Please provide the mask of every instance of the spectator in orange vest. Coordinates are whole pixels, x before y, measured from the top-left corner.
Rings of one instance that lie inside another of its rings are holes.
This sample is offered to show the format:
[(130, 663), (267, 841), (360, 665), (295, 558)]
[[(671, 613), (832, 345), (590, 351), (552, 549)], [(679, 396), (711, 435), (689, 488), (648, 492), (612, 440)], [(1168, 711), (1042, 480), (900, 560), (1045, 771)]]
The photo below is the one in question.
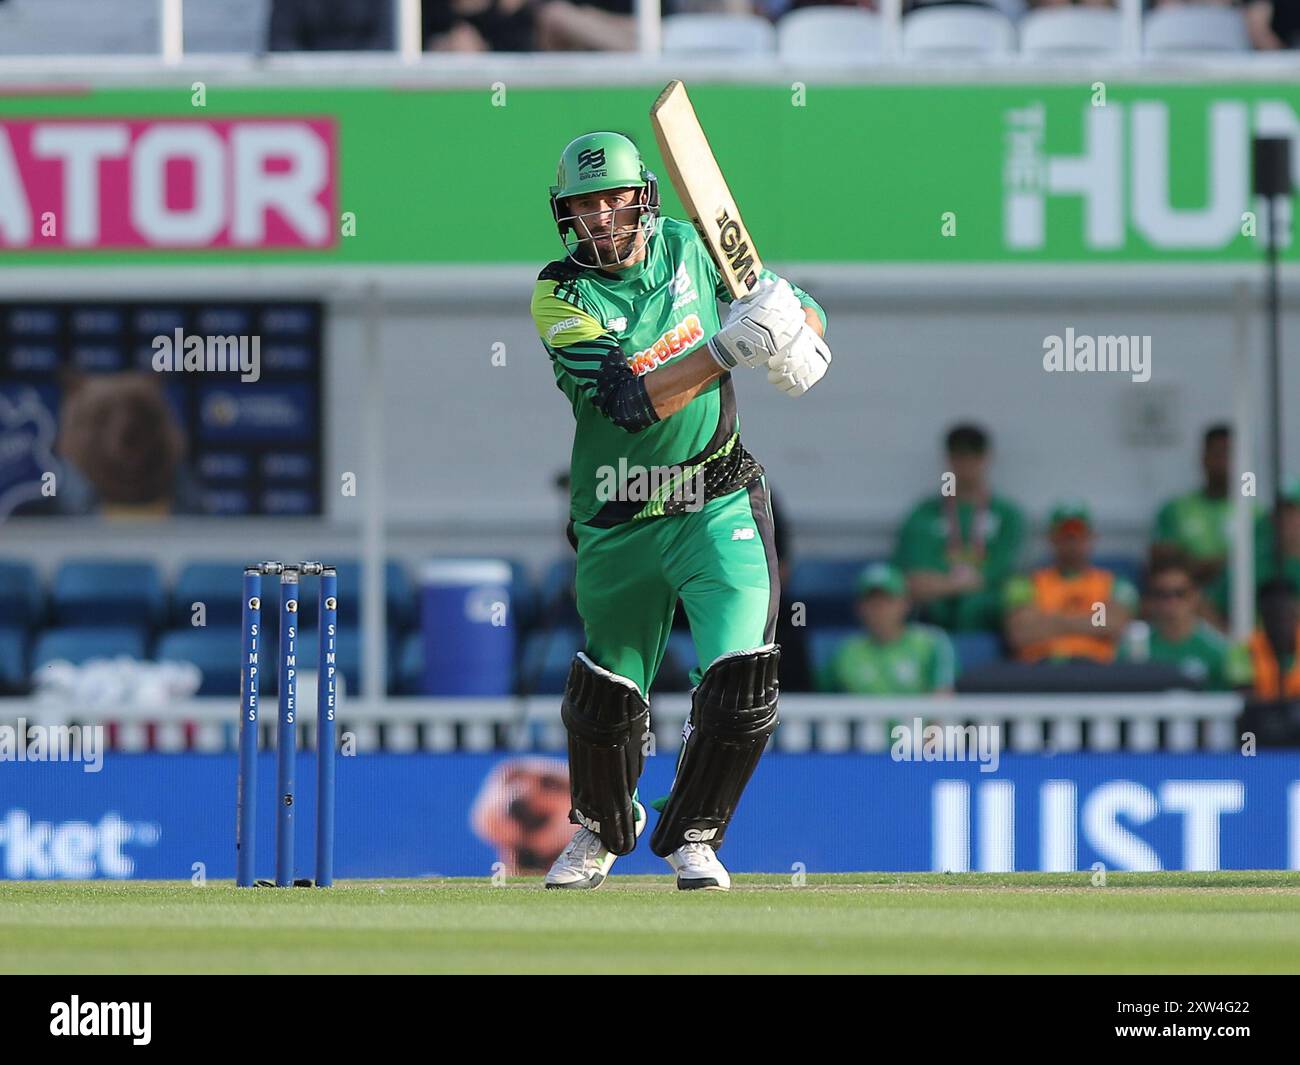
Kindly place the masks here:
[(1008, 581), (1003, 597), (1007, 640), (1021, 662), (1081, 660), (1109, 663), (1115, 659), (1117, 644), (1136, 609), (1139, 595), (1131, 583), (1090, 562), (1094, 540), (1090, 515), (1085, 505), (1071, 502), (1058, 505), (1050, 514), (1048, 534), (1055, 560), (1054, 564)]
[(1253, 697), (1263, 700), (1300, 699), (1300, 609), (1296, 602), (1297, 588), (1289, 581), (1284, 578), (1270, 580), (1260, 588), (1258, 604), (1261, 624), (1250, 640), (1250, 651), (1254, 675)]

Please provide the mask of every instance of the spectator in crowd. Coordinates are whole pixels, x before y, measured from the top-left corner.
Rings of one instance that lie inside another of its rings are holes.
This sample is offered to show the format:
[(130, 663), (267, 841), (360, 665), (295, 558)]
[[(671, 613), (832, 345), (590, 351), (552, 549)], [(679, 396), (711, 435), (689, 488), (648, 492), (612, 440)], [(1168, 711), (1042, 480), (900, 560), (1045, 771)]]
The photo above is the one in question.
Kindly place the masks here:
[(563, 0), (545, 0), (536, 9), (537, 47), (545, 51), (632, 51), (638, 46), (633, 0), (587, 0), (581, 4)]
[(1252, 636), (1249, 647), (1254, 685), (1252, 695), (1259, 700), (1300, 700), (1300, 608), (1297, 603), (1298, 587), (1287, 580), (1274, 578), (1261, 587), (1259, 595), (1260, 624)]
[[(1261, 583), (1281, 576), (1300, 589), (1300, 478), (1289, 484), (1281, 494), (1281, 505), (1276, 519), (1270, 514), (1261, 514), (1257, 523), (1257, 537), (1256, 572)], [(1280, 529), (1281, 543), (1281, 569), (1279, 573), (1276, 548), (1275, 527)]]
[(977, 425), (956, 425), (946, 436), (948, 470), (955, 480), (945, 481), (942, 493), (919, 502), (908, 516), (900, 532), (893, 562), (906, 576), (909, 595), (920, 608), (922, 619), (955, 632), (998, 628), (1002, 585), (1014, 570), (1021, 547), (1023, 522), (1020, 511), (1012, 502), (993, 493), (989, 485), (990, 444), (988, 434)]
[(1137, 607), (1138, 593), (1129, 582), (1090, 562), (1094, 540), (1090, 513), (1084, 504), (1069, 501), (1054, 508), (1049, 519), (1049, 537), (1054, 557), (1054, 564), (1008, 581), (1004, 595), (1007, 640), (1021, 662), (1087, 660), (1108, 664), (1115, 659), (1117, 645)]
[[(1300, 588), (1300, 479), (1291, 483), (1283, 492), (1279, 517), (1282, 533), (1282, 576)], [(1257, 588), (1278, 575), (1274, 533), (1275, 521), (1270, 509), (1257, 513), (1254, 529), (1254, 558)], [(1205, 596), (1217, 618), (1227, 619), (1230, 609), (1230, 567), (1226, 564), (1206, 588)]]
[(1152, 562), (1164, 557), (1184, 556), (1193, 566), (1197, 583), (1203, 585), (1213, 580), (1224, 567), (1229, 545), (1232, 502), (1228, 489), (1230, 478), (1231, 429), (1225, 423), (1209, 426), (1204, 433), (1201, 460), (1204, 481), (1200, 488), (1167, 501), (1158, 511), (1152, 537)]
[(538, 47), (537, 6), (533, 0), (424, 0), (422, 26), (426, 50), (460, 52), (516, 51), (535, 51)]
[(870, 695), (908, 695), (952, 692), (955, 678), (955, 654), (948, 635), (936, 627), (906, 622), (910, 606), (902, 573), (886, 562), (867, 566), (857, 580), (857, 611), (865, 633), (846, 640), (836, 650), (819, 677), (819, 688), (824, 691)]
[[(1250, 663), (1244, 647), (1235, 646), (1199, 615), (1199, 591), (1195, 583), (1191, 564), (1173, 557), (1167, 557), (1151, 567), (1146, 578), (1146, 597), (1151, 625), (1148, 661), (1174, 664), (1184, 675), (1206, 690), (1225, 691), (1250, 686)], [(1126, 649), (1121, 649), (1120, 659), (1129, 657)]]
[(1249, 0), (1245, 9), (1246, 22), (1252, 45), (1259, 50), (1300, 49), (1300, 4), (1295, 0)]
[(367, 0), (273, 0), (269, 26), (268, 47), (269, 51), (341, 51), (392, 50), (395, 45), (392, 4)]

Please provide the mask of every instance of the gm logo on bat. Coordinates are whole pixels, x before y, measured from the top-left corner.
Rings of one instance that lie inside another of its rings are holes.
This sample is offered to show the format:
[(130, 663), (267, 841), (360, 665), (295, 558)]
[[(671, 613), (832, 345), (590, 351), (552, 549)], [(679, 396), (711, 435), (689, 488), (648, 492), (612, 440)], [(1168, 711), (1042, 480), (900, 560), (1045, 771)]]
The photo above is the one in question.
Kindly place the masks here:
[(744, 276), (746, 287), (752, 289), (756, 282), (752, 269), (753, 259), (750, 253), (749, 240), (738, 222), (730, 217), (726, 207), (721, 207), (715, 219), (715, 223), (718, 227), (720, 244), (730, 266), (737, 276)]

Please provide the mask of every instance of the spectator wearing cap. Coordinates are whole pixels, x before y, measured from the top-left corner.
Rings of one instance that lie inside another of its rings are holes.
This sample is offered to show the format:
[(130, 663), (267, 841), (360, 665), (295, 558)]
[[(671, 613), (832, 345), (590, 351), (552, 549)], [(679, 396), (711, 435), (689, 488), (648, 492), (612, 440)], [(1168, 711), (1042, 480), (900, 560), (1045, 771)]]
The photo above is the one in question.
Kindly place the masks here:
[(1057, 505), (1050, 514), (1048, 535), (1054, 558), (1053, 564), (1009, 581), (1004, 594), (1006, 636), (1019, 661), (1028, 662), (1087, 660), (1104, 663), (1114, 662), (1120, 637), (1133, 616), (1138, 600), (1136, 589), (1125, 580), (1091, 562), (1094, 539), (1090, 513), (1083, 503), (1068, 502)]
[[(1166, 558), (1154, 564), (1148, 571), (1145, 588), (1151, 626), (1147, 660), (1174, 665), (1196, 685), (1207, 690), (1225, 691), (1248, 687), (1251, 680), (1251, 667), (1245, 648), (1231, 643), (1216, 629), (1200, 616), (1200, 593), (1194, 580), (1192, 567), (1185, 561), (1175, 558)], [(1128, 658), (1127, 647), (1121, 647), (1119, 656), (1122, 661)]]
[(923, 620), (955, 632), (998, 628), (1002, 585), (1014, 571), (1022, 543), (1023, 520), (1019, 508), (1009, 500), (992, 492), (989, 482), (991, 451), (989, 436), (980, 426), (968, 424), (953, 427), (946, 436), (947, 472), (953, 473), (952, 494), (940, 494), (924, 499), (914, 507), (901, 528), (893, 561), (906, 577), (908, 593), (919, 608)]
[(819, 687), (824, 691), (869, 695), (905, 695), (950, 693), (955, 680), (955, 653), (947, 633), (933, 626), (906, 622), (911, 606), (902, 574), (889, 563), (876, 563), (863, 570), (857, 581), (857, 610), (864, 632), (841, 643), (821, 673)]

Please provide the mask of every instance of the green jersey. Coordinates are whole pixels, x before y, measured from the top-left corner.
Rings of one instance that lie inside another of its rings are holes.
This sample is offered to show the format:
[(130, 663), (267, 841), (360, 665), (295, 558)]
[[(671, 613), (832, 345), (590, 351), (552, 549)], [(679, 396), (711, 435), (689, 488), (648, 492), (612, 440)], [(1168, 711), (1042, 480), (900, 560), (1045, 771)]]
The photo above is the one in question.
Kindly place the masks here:
[[(661, 420), (647, 394), (644, 376), (655, 368), (679, 360), (706, 342), (721, 326), (717, 302), (731, 299), (716, 267), (691, 223), (660, 217), (642, 262), (616, 275), (565, 260), (552, 261), (540, 272), (532, 297), (532, 313), (538, 333), (551, 360), (557, 384), (569, 400), (577, 421), (570, 468), (572, 520), (605, 529), (633, 520), (696, 509), (701, 503), (749, 486), (764, 470), (741, 446), (733, 382), (729, 373), (710, 383), (682, 410)], [(799, 288), (792, 286), (798, 298), (825, 322), (821, 307)]]
[(924, 613), (926, 620), (953, 631), (996, 628), (1000, 621), (1000, 587), (1015, 569), (1022, 543), (1023, 521), (1017, 506), (1004, 498), (993, 496), (986, 507), (948, 497), (935, 497), (921, 501), (909, 514), (900, 532), (893, 561), (902, 572), (923, 571), (948, 572), (952, 564), (964, 562), (978, 569), (984, 577), (984, 589), (927, 603)]
[(910, 624), (897, 640), (884, 645), (866, 634), (848, 639), (838, 647), (819, 677), (819, 688), (824, 691), (869, 695), (911, 695), (950, 690), (955, 682), (955, 654), (949, 637), (942, 630), (924, 624)]
[(1212, 499), (1199, 490), (1170, 500), (1161, 507), (1156, 518), (1153, 542), (1177, 545), (1191, 558), (1198, 561), (1219, 558), (1228, 554), (1232, 505), (1230, 497)]
[[(1153, 625), (1150, 635), (1149, 661), (1169, 663), (1177, 666), (1182, 673), (1208, 690), (1225, 691), (1249, 685), (1251, 676), (1249, 657), (1245, 649), (1231, 643), (1208, 623), (1199, 621), (1190, 635), (1183, 640), (1175, 641), (1164, 638)], [(1129, 660), (1129, 648), (1122, 645), (1118, 656), (1120, 660)]]

